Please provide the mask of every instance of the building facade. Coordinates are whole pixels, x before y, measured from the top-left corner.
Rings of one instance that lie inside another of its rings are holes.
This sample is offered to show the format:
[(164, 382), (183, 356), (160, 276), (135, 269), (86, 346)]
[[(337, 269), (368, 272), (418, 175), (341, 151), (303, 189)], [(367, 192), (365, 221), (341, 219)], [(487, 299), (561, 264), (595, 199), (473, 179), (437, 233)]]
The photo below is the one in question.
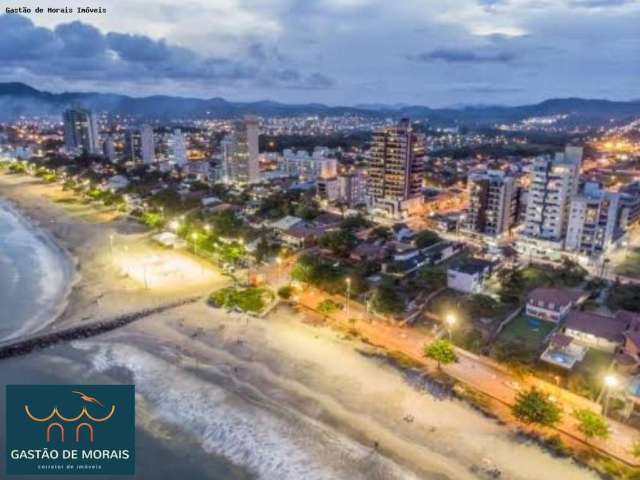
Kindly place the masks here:
[(413, 203), (422, 199), (421, 189), (423, 181), (426, 150), (426, 140), (424, 135), (416, 132), (409, 120), (402, 120), (398, 125), (377, 130), (373, 134), (371, 147), (368, 153), (367, 182), (367, 194), (369, 206), (377, 213), (399, 219), (406, 211), (410, 209)]
[(180, 129), (175, 129), (169, 138), (168, 143), (168, 152), (169, 160), (176, 165), (181, 167), (187, 164), (187, 150), (184, 135)]
[(576, 196), (572, 199), (565, 245), (565, 250), (596, 257), (607, 251), (623, 233), (620, 227), (620, 193), (601, 190), (598, 185), (588, 183), (585, 187), (583, 193)]
[(518, 198), (514, 178), (497, 169), (483, 172), (473, 173), (468, 176), (469, 208), (463, 224), (463, 229), (469, 232), (492, 236), (499, 236), (507, 232), (516, 222)]
[(567, 147), (564, 153), (559, 153), (554, 157), (545, 156), (537, 158), (533, 163), (530, 175), (524, 228), (519, 246), (530, 253), (540, 253), (545, 254), (549, 249), (561, 251), (564, 247), (564, 241), (568, 226), (571, 201), (578, 190), (580, 165), (582, 158), (582, 149), (578, 147)]
[(242, 122), (237, 122), (234, 127), (234, 131), (226, 137), (221, 144), (224, 160), (224, 164), (223, 171), (227, 182), (244, 184), (260, 182), (259, 157), (259, 126), (257, 118), (248, 115)]
[(72, 108), (65, 111), (63, 115), (65, 148), (68, 152), (72, 153), (99, 154), (99, 137), (97, 123), (93, 114), (90, 110), (79, 108)]
[(125, 133), (125, 144), (124, 157), (126, 161), (141, 162), (145, 164), (150, 164), (154, 162), (155, 158), (155, 143), (153, 130), (151, 126), (147, 125), (137, 128), (130, 128)]

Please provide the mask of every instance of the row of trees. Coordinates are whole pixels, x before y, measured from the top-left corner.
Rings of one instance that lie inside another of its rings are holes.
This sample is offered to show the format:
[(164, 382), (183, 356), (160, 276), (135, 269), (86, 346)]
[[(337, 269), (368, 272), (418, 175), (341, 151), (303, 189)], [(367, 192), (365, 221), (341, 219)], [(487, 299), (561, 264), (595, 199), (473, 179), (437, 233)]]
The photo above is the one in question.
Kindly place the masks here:
[[(512, 408), (512, 412), (515, 418), (527, 425), (536, 425), (544, 427), (553, 427), (562, 419), (562, 412), (558, 404), (550, 399), (549, 395), (533, 387), (529, 390), (518, 392), (516, 401)], [(605, 418), (589, 409), (576, 409), (572, 414), (577, 423), (577, 428), (584, 436), (587, 441), (595, 438), (604, 439), (608, 438), (610, 434), (610, 428)], [(443, 365), (454, 363), (458, 360), (453, 344), (447, 339), (438, 339), (424, 346), (425, 357), (435, 360), (440, 370)], [(633, 452), (640, 457), (640, 443), (634, 445)]]

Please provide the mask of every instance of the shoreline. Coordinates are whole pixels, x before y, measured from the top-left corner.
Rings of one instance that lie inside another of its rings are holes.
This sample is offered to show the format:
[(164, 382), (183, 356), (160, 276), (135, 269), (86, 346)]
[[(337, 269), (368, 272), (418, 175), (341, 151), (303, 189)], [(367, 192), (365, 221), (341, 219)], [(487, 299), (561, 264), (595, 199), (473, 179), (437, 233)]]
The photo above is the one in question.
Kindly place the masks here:
[[(235, 390), (240, 382), (249, 390), (257, 388), (276, 406), (281, 402), (309, 419), (343, 434), (360, 446), (373, 444), (372, 438), (385, 438), (379, 455), (414, 471), (429, 472), (429, 478), (487, 478), (485, 474), (471, 471), (492, 451), (482, 454), (491, 441), (506, 463), (516, 450), (525, 461), (524, 452), (568, 479), (595, 478), (593, 473), (566, 460), (552, 458), (539, 447), (516, 441), (507, 430), (461, 401), (444, 398), (439, 399), (427, 392), (418, 392), (395, 368), (370, 358), (363, 358), (351, 342), (342, 341), (340, 332), (303, 325), (300, 319), (278, 311), (266, 319), (244, 319), (211, 309), (202, 302), (168, 313), (154, 314), (136, 324), (81, 342), (90, 345), (101, 345), (115, 351), (122, 345), (149, 353), (155, 358), (174, 359), (179, 366), (184, 359), (196, 358), (195, 365), (187, 365), (179, 372), (196, 373), (203, 388), (210, 384), (204, 372), (213, 367), (231, 365), (224, 374), (225, 389)], [(0, 173), (0, 186), (18, 197), (15, 201), (30, 218), (32, 213), (54, 220), (42, 228), (52, 229), (51, 235), (73, 254), (77, 254), (81, 279), (73, 289), (66, 311), (51, 325), (52, 329), (81, 325), (89, 319), (112, 318), (137, 306), (149, 308), (168, 296), (147, 291), (115, 271), (109, 258), (107, 233), (115, 230), (124, 237), (119, 240), (132, 248), (139, 242), (139, 233), (131, 221), (115, 219), (94, 223), (96, 212), (85, 217), (75, 206), (55, 204), (59, 186), (44, 185), (28, 177), (8, 179)], [(121, 357), (116, 365), (135, 371), (140, 367)], [(367, 389), (372, 399), (384, 399), (380, 405), (372, 404), (359, 395)], [(401, 420), (407, 409), (414, 413), (417, 421), (410, 424)], [(439, 441), (430, 429), (434, 426), (448, 438)], [(155, 382), (145, 380), (144, 387), (155, 395)], [(199, 291), (210, 291), (214, 287), (209, 283), (199, 286)], [(370, 377), (376, 388), (361, 382)], [(364, 372), (362, 376), (349, 370), (350, 366)], [(453, 411), (467, 421), (462, 425)], [(387, 383), (378, 385), (378, 377), (386, 379)], [(525, 475), (512, 478), (534, 478)], [(123, 300), (119, 306), (115, 300)]]
[[(81, 280), (81, 276), (78, 267), (78, 259), (73, 255), (53, 236), (49, 230), (20, 208), (20, 205), (10, 199), (0, 196), (0, 208), (13, 218), (21, 227), (39, 243), (36, 254), (41, 253), (43, 250), (53, 255), (58, 264), (53, 267), (62, 267), (63, 287), (57, 292), (53, 293), (44, 309), (32, 314), (30, 318), (25, 318), (22, 326), (18, 326), (15, 330), (4, 337), (0, 338), (0, 343), (4, 343), (38, 333), (54, 325), (66, 310), (69, 305), (69, 299), (72, 291)], [(41, 285), (40, 294), (45, 295), (47, 291), (47, 285)], [(43, 262), (39, 265), (46, 270), (52, 266)], [(41, 277), (41, 283), (47, 281), (46, 274)]]

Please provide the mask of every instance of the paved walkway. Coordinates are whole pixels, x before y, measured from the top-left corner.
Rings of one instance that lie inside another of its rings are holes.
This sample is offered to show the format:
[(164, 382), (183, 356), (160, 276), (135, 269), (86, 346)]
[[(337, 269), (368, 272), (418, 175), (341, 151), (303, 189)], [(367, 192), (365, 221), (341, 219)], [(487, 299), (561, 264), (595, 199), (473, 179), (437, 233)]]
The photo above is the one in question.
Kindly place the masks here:
[[(599, 405), (564, 389), (544, 381), (530, 377), (524, 380), (518, 379), (504, 367), (488, 358), (475, 355), (461, 349), (457, 349), (459, 359), (457, 363), (445, 366), (442, 369), (453, 378), (480, 391), (507, 406), (514, 405), (517, 391), (534, 386), (551, 394), (561, 406), (564, 415), (555, 429), (584, 443), (584, 436), (577, 429), (572, 413), (575, 409), (584, 408), (600, 411)], [(370, 344), (383, 348), (388, 351), (400, 351), (429, 368), (436, 369), (436, 363), (424, 357), (423, 346), (434, 338), (421, 330), (399, 325), (372, 317), (361, 304), (351, 301), (349, 307), (349, 319), (344, 310), (325, 316), (343, 329), (356, 329)], [(607, 440), (593, 440), (589, 442), (591, 446), (630, 465), (640, 466), (640, 462), (628, 452), (634, 440), (640, 437), (640, 432), (624, 424), (608, 419), (611, 435)], [(314, 288), (310, 288), (298, 295), (298, 300), (301, 305), (314, 310), (321, 301), (327, 298), (327, 294)], [(336, 302), (344, 304), (346, 298), (339, 296), (332, 296)]]

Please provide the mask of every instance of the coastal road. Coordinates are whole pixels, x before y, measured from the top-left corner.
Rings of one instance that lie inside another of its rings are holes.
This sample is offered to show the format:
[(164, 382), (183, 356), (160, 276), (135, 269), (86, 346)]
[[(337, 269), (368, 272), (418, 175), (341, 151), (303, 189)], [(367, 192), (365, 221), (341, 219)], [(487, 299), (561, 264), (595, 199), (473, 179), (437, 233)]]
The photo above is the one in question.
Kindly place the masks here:
[[(458, 362), (442, 367), (445, 372), (453, 378), (485, 394), (507, 406), (513, 405), (518, 391), (534, 386), (552, 395), (565, 414), (556, 429), (579, 442), (584, 442), (584, 435), (578, 431), (572, 412), (576, 409), (588, 408), (599, 412), (599, 405), (559, 387), (535, 378), (529, 377), (524, 380), (514, 377), (507, 369), (488, 358), (474, 355), (461, 349), (457, 349)], [(433, 337), (419, 330), (368, 317), (364, 307), (358, 303), (351, 300), (349, 319), (344, 310), (324, 316), (338, 326), (345, 330), (355, 329), (367, 342), (391, 352), (396, 351), (403, 353), (431, 370), (437, 369), (436, 362), (424, 357), (424, 345), (432, 341)], [(631, 445), (638, 436), (638, 431), (626, 425), (608, 418), (611, 434), (607, 440), (591, 440), (590, 445), (631, 465), (638, 466), (638, 460), (629, 453)], [(319, 303), (328, 297), (325, 293), (311, 287), (298, 295), (298, 300), (301, 305), (315, 311)], [(335, 301), (344, 304), (344, 297), (334, 296)]]

